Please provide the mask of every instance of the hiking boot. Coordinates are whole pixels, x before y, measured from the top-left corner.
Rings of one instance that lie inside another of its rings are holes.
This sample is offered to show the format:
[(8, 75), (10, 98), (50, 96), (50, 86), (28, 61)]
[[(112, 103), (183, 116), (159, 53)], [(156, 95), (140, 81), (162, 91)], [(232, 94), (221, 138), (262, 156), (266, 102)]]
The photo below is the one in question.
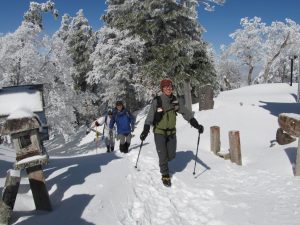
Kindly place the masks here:
[(110, 147), (111, 146), (107, 145), (107, 152), (110, 152)]
[(125, 142), (124, 146), (125, 144), (124, 153), (128, 153), (128, 148), (129, 150), (130, 143), (126, 142)]
[(122, 153), (126, 153), (126, 144), (120, 144), (120, 147), (119, 148)]
[(162, 181), (164, 185), (164, 186), (169, 187), (171, 186), (171, 179), (169, 175), (169, 174), (165, 175), (162, 175)]
[(114, 146), (111, 146), (110, 149), (111, 152), (115, 151), (114, 150)]

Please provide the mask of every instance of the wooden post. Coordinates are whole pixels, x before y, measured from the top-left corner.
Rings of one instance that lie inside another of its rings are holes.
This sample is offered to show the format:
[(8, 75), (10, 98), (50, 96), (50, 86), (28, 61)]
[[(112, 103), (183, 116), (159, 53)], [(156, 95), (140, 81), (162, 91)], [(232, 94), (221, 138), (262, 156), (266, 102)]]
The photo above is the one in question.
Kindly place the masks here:
[(27, 168), (26, 167), (26, 171), (28, 175), (30, 186), (33, 196), (35, 204), (37, 210), (40, 210), (51, 211), (52, 209), (48, 192), (45, 183), (45, 179), (43, 173), (41, 164), (36, 166)]
[(300, 176), (300, 138), (298, 138), (298, 144), (296, 158), (295, 172), (295, 176)]
[(211, 147), (211, 151), (215, 154), (217, 155), (218, 152), (220, 152), (220, 127), (216, 126), (212, 126), (211, 128), (210, 126), (210, 135)]
[(3, 190), (2, 199), (0, 202), (0, 224), (8, 224), (10, 220), (14, 206), (19, 187), (20, 183), (20, 171), (18, 170), (12, 170), (12, 169), (7, 172), (7, 175), (4, 188)]
[(241, 153), (240, 142), (240, 138), (239, 131), (229, 131), (229, 136), (230, 152), (230, 156), (231, 162), (233, 162), (237, 164), (238, 165), (242, 165)]

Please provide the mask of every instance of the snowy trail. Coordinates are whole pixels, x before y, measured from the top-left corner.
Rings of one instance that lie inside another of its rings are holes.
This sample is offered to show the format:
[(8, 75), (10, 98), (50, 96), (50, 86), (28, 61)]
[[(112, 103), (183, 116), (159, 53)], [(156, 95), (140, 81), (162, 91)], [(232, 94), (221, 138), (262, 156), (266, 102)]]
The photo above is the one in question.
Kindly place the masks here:
[[(142, 156), (140, 164), (142, 164), (141, 168), (138, 168), (139, 171), (133, 171), (130, 177), (128, 177), (128, 181), (132, 183), (132, 187), (134, 195), (134, 200), (130, 206), (126, 213), (128, 216), (125, 221), (122, 221), (122, 224), (130, 225), (134, 224), (138, 225), (156, 225), (160, 224), (173, 225), (183, 224), (188, 225), (211, 224), (225, 225), (222, 222), (214, 220), (215, 216), (212, 212), (216, 209), (220, 207), (220, 203), (211, 189), (205, 189), (187, 185), (180, 179), (178, 179), (176, 173), (172, 177), (172, 187), (168, 188), (164, 187), (160, 179), (160, 173), (158, 167), (158, 162), (156, 158), (147, 154), (147, 156)], [(134, 155), (132, 155), (132, 162), (135, 162)], [(145, 153), (150, 150), (144, 149)], [(156, 154), (156, 152), (151, 152), (152, 154)]]
[[(297, 149), (297, 141), (283, 146), (277, 144), (269, 145), (275, 136), (278, 127), (277, 116), (281, 111), (299, 114), (299, 106), (294, 103), (295, 88), (285, 84), (272, 84), (267, 85), (258, 85), (222, 93), (216, 100), (215, 109), (195, 113), (195, 117), (205, 126), (205, 131), (201, 136), (195, 177), (192, 175), (198, 134), (179, 114), (177, 128), (177, 155), (170, 165), (170, 171), (172, 175), (172, 187), (168, 188), (162, 185), (153, 133), (148, 136), (142, 148), (137, 170), (135, 169), (140, 143), (139, 135), (143, 128), (145, 113), (140, 111), (129, 154), (123, 154), (119, 150), (117, 141), (115, 153), (106, 153), (105, 145), (96, 149), (94, 140), (95, 134), (85, 135), (85, 129), (80, 130), (71, 142), (64, 145), (59, 137), (46, 145), (50, 158), (50, 163), (45, 168), (46, 183), (53, 206), (53, 212), (36, 212), (27, 177), (24, 171), (13, 214), (12, 225), (28, 225), (37, 224), (50, 225), (54, 223), (68, 225), (188, 225), (298, 225), (300, 218), (300, 178), (293, 175)], [(210, 150), (209, 126), (221, 126), (221, 149), (224, 153), (228, 151), (228, 131), (234, 129), (240, 130), (243, 166), (238, 166), (213, 154)], [(0, 192), (3, 188), (7, 170), (11, 168), (15, 158), (15, 151), (0, 145)], [(195, 111), (198, 105), (194, 105)]]

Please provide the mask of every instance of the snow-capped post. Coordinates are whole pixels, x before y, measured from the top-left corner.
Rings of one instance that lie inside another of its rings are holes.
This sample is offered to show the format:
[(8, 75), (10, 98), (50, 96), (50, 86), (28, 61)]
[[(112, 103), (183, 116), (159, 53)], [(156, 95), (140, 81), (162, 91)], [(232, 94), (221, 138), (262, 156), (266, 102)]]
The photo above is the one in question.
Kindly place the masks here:
[(213, 101), (214, 94), (213, 89), (211, 85), (208, 84), (201, 87), (200, 86), (199, 95), (199, 111), (203, 110), (212, 109), (213, 109), (214, 103), (214, 99)]
[(231, 162), (236, 163), (238, 165), (242, 165), (241, 149), (240, 144), (240, 136), (239, 131), (229, 131), (229, 136), (230, 154), (230, 158)]
[(211, 151), (215, 154), (217, 155), (220, 150), (220, 127), (218, 126), (211, 126), (210, 129), (210, 135), (211, 147)]
[(295, 140), (294, 138), (289, 136), (293, 136), (298, 138), (298, 144), (296, 158), (294, 171), (294, 175), (296, 176), (300, 176), (300, 125), (300, 116), (299, 114), (289, 113), (281, 113), (278, 118), (278, 122), (280, 127), (279, 129), (282, 129), (282, 133), (277, 131), (276, 135), (276, 139), (278, 143), (282, 145), (290, 143)]

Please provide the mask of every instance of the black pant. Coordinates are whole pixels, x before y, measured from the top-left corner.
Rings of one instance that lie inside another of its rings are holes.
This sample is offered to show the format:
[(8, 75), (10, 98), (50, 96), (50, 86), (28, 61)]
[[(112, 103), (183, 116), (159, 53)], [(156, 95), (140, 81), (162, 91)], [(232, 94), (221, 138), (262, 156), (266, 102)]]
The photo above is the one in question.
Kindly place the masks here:
[(154, 138), (159, 159), (159, 165), (161, 174), (164, 175), (169, 174), (168, 161), (170, 161), (175, 158), (176, 154), (177, 141), (176, 136), (176, 135), (167, 136), (160, 134), (154, 134)]

